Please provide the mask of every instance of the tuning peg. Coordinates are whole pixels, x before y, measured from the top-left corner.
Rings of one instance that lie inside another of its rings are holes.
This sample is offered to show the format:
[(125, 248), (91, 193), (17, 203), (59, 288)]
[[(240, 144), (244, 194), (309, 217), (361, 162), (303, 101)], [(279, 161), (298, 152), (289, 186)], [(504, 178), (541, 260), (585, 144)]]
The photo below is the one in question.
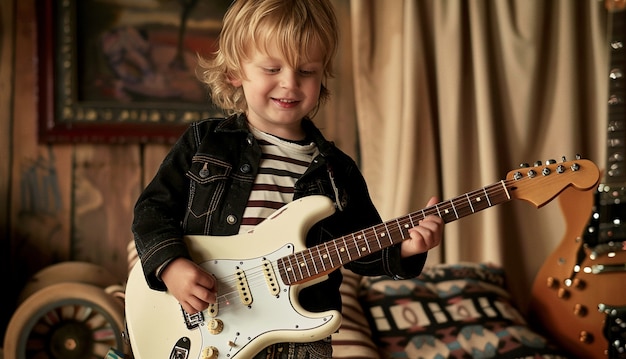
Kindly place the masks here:
[(557, 161), (553, 159), (550, 159), (546, 161), (546, 165), (548, 165), (555, 164)]
[(539, 161), (535, 161), (534, 166), (535, 164), (535, 167), (541, 166), (542, 165), (542, 161), (538, 160)]
[(566, 162), (566, 157), (564, 156), (562, 156), (561, 159), (562, 162)]
[(520, 163), (520, 168), (527, 168), (531, 166), (527, 163), (522, 163), (521, 165)]

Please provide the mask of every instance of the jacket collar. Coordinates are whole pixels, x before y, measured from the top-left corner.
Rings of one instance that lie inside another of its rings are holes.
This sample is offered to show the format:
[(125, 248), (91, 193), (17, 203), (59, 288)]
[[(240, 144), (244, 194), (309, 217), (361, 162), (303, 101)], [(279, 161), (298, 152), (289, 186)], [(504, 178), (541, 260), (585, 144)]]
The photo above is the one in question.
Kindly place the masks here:
[[(330, 141), (326, 140), (321, 132), (310, 119), (307, 117), (302, 120), (302, 125), (303, 129), (307, 135), (309, 137), (316, 143), (321, 155), (325, 157), (331, 154), (334, 148), (334, 144)], [(243, 113), (238, 113), (230, 116), (226, 118), (217, 126), (216, 131), (217, 132), (243, 133), (250, 134), (246, 115)]]

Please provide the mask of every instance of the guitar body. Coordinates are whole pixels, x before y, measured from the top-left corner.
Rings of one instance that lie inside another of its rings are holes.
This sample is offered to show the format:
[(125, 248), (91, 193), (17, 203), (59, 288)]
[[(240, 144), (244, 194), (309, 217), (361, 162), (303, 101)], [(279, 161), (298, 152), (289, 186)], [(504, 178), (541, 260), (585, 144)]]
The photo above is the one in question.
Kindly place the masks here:
[[(609, 348), (613, 341), (621, 342), (624, 329), (611, 322), (623, 315), (619, 308), (626, 304), (626, 292), (622, 284), (626, 282), (626, 272), (623, 267), (626, 262), (626, 252), (620, 247), (593, 256), (594, 246), (590, 246), (584, 235), (589, 232), (589, 223), (599, 194), (593, 190), (579, 192), (569, 189), (560, 194), (559, 201), (566, 224), (566, 234), (556, 249), (547, 259), (539, 271), (533, 285), (530, 305), (531, 317), (539, 327), (544, 329), (552, 339), (562, 347), (570, 350), (572, 354), (586, 359), (623, 357), (608, 354)], [(594, 268), (599, 269), (598, 265), (617, 269), (595, 272), (588, 270)], [(598, 308), (618, 308), (612, 316)], [(620, 207), (616, 211), (624, 211)]]
[(608, 22), (610, 30), (608, 47), (610, 54), (607, 138), (605, 179), (594, 191), (575, 193), (567, 189), (559, 198), (566, 225), (566, 234), (555, 251), (549, 256), (538, 273), (533, 286), (530, 306), (531, 314), (540, 326), (559, 344), (581, 358), (596, 358), (621, 359), (626, 358), (626, 291), (623, 286), (626, 281), (626, 160), (623, 152), (626, 147), (626, 125), (624, 93), (624, 67), (626, 56), (623, 45), (626, 41), (626, 0), (605, 0), (604, 4), (609, 12)]
[[(626, 271), (596, 273), (587, 273), (584, 269), (599, 265), (614, 265), (623, 266), (626, 261), (626, 252), (622, 250), (614, 252), (615, 256), (602, 255), (595, 259), (591, 259), (592, 249), (587, 247), (583, 238), (594, 205), (595, 191), (578, 192), (566, 189), (558, 198), (566, 223), (566, 233), (556, 250), (550, 254), (537, 274), (532, 290), (531, 311), (537, 323), (549, 333), (553, 334), (552, 339), (562, 347), (582, 358), (610, 358), (607, 354), (609, 343), (603, 332), (608, 316), (597, 307), (602, 304), (615, 307), (626, 304), (626, 291), (623, 283), (626, 283)], [(572, 284), (567, 287), (565, 279), (572, 279)], [(577, 265), (582, 269), (576, 272)]]
[[(210, 348), (211, 358), (245, 359), (251, 357), (269, 345), (281, 342), (306, 342), (324, 339), (340, 326), (341, 316), (338, 311), (315, 313), (308, 312), (298, 304), (297, 296), (301, 288), (318, 282), (326, 277), (299, 285), (286, 285), (282, 282), (277, 269), (272, 269), (276, 274), (268, 280), (264, 264), (303, 249), (305, 235), (313, 224), (335, 212), (332, 203), (325, 197), (314, 196), (290, 203), (278, 211), (249, 233), (230, 237), (190, 236), (186, 238), (194, 260), (218, 279), (218, 306), (213, 317), (208, 310), (202, 313), (203, 319), (196, 318), (197, 326), (189, 328), (181, 307), (170, 293), (152, 290), (147, 286), (140, 263), (136, 264), (131, 271), (127, 285), (126, 298), (126, 315), (133, 356), (138, 359), (205, 358), (203, 350)], [(239, 288), (240, 277), (246, 278), (247, 286)], [(211, 328), (217, 325), (219, 333)]]

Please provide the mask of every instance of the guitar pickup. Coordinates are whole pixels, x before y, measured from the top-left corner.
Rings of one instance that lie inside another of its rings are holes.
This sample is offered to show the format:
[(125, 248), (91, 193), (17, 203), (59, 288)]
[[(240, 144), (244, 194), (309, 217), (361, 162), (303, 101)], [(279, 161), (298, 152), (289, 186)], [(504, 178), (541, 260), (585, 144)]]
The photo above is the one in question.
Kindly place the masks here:
[(236, 271), (237, 281), (237, 287), (239, 294), (241, 300), (244, 305), (250, 305), (253, 301), (247, 279), (243, 270)]
[(276, 279), (275, 273), (272, 265), (269, 260), (264, 260), (262, 263), (265, 277), (268, 288), (270, 292), (273, 296), (278, 297), (280, 290), (280, 288)]

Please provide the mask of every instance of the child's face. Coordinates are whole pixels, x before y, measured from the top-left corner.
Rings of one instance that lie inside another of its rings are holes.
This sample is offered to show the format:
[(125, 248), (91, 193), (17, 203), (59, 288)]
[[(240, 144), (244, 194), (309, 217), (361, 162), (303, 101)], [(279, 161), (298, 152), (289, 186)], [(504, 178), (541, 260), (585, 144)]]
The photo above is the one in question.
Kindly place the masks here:
[(248, 60), (242, 61), (242, 69), (245, 79), (235, 79), (231, 82), (235, 86), (242, 86), (248, 107), (247, 116), (250, 124), (260, 130), (281, 137), (294, 140), (302, 139), (304, 135), (300, 125), (302, 118), (310, 114), (318, 103), (324, 71), (322, 54), (320, 50), (312, 51), (309, 62), (300, 65), (295, 69), (291, 67), (276, 46), (269, 46), (267, 53), (255, 49), (251, 52)]

